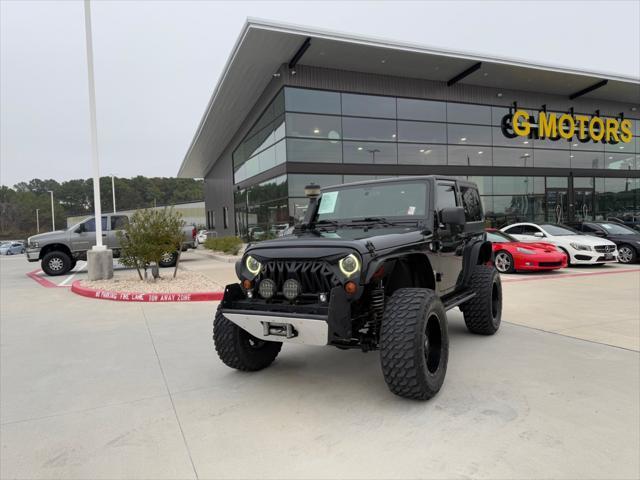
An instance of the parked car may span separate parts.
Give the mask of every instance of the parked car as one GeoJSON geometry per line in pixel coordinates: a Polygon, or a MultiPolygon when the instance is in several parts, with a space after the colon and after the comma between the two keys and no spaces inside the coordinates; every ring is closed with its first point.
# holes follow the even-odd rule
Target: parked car
{"type": "Polygon", "coordinates": [[[197,234],[196,238],[196,242],[199,244],[204,244],[206,241],[208,237],[208,231],[206,230],[200,230],[197,234]]]}
{"type": "Polygon", "coordinates": [[[270,229],[270,234],[271,232],[272,236],[277,237],[283,236],[284,232],[289,228],[289,224],[284,223],[286,224],[276,224],[272,225],[270,229]]]}
{"type": "Polygon", "coordinates": [[[566,267],[568,262],[566,254],[558,249],[554,244],[541,242],[521,242],[506,233],[493,229],[487,229],[487,239],[492,242],[494,257],[494,264],[497,270],[501,273],[511,273],[522,271],[554,270],[566,267]]]}
{"type": "Polygon", "coordinates": [[[578,231],[587,235],[605,238],[615,243],[618,249],[618,261],[621,263],[635,263],[640,257],[640,232],[639,232],[619,223],[603,221],[589,221],[585,222],[581,222],[569,225],[578,231]]]}
{"type": "Polygon", "coordinates": [[[0,255],[10,255],[21,254],[25,253],[25,247],[23,242],[15,241],[9,241],[0,243],[0,255]]]}
{"type": "MultiPolygon", "coordinates": [[[[26,252],[28,262],[41,262],[41,268],[48,275],[52,276],[63,275],[75,267],[77,260],[86,260],[86,252],[96,244],[95,219],[91,217],[76,224],[65,230],[50,232],[36,235],[28,238],[26,252]]],[[[119,242],[117,231],[123,229],[129,220],[128,216],[119,214],[102,215],[103,244],[112,249],[114,258],[119,256],[119,242]]],[[[195,247],[196,228],[192,226],[183,226],[182,250],[195,247]]],[[[175,265],[179,252],[168,252],[160,263],[160,267],[170,267],[175,265]]]]}
{"type": "Polygon", "coordinates": [[[248,230],[248,235],[250,240],[254,241],[258,241],[262,239],[266,236],[266,231],[261,227],[255,226],[257,227],[250,227],[248,230]]]}
{"type": "Polygon", "coordinates": [[[619,223],[624,225],[637,231],[640,231],[640,215],[627,214],[627,215],[608,217],[606,221],[612,222],[619,223]]]}
{"type": "Polygon", "coordinates": [[[582,234],[565,225],[547,223],[539,224],[522,222],[510,225],[501,229],[501,231],[509,234],[518,240],[529,243],[542,241],[546,243],[552,243],[568,255],[568,265],[600,265],[617,261],[618,252],[615,243],[608,240],[582,234]]]}
{"type": "Polygon", "coordinates": [[[268,367],[280,352],[283,342],[311,345],[330,345],[342,349],[379,350],[382,375],[392,393],[404,397],[423,400],[433,397],[441,388],[447,370],[449,343],[446,311],[460,306],[468,331],[482,335],[494,335],[500,327],[502,306],[501,278],[491,263],[491,244],[486,240],[481,199],[475,184],[452,178],[427,176],[352,183],[321,190],[316,184],[306,188],[309,204],[304,221],[297,225],[293,234],[250,245],[236,267],[238,283],[227,285],[214,320],[213,339],[219,358],[229,367],[245,371],[256,371],[268,367]]]}

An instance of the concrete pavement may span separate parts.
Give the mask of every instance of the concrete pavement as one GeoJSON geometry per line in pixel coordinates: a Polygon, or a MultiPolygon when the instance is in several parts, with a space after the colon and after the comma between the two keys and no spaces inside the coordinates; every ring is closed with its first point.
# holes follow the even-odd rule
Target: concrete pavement
{"type": "MultiPolygon", "coordinates": [[[[84,299],[63,288],[45,289],[23,274],[34,266],[17,257],[0,259],[1,348],[0,379],[0,477],[5,478],[584,478],[638,478],[640,474],[640,359],[632,341],[638,321],[638,272],[512,282],[505,278],[505,322],[496,337],[468,335],[458,309],[449,314],[451,353],[444,389],[431,402],[417,403],[390,395],[382,379],[377,353],[286,345],[272,368],[251,375],[230,370],[219,362],[211,343],[211,323],[216,303],[164,304],[130,304],[84,299]],[[620,347],[605,345],[613,341],[604,334],[622,329],[620,347]],[[567,335],[591,337],[587,341],[567,335]]],[[[194,262],[184,267],[232,275],[232,267],[194,262]]]]}

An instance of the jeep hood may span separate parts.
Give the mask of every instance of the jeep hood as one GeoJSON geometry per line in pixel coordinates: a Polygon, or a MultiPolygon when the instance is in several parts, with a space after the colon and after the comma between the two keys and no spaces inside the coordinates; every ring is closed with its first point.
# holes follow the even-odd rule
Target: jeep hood
{"type": "Polygon", "coordinates": [[[376,235],[369,236],[361,229],[341,229],[334,232],[319,232],[313,231],[289,235],[272,240],[263,241],[249,246],[245,253],[253,253],[270,258],[283,258],[287,257],[298,258],[304,257],[309,258],[336,254],[347,249],[355,250],[362,254],[366,254],[372,251],[381,251],[391,248],[396,248],[424,241],[424,235],[419,231],[414,229],[403,233],[397,233],[399,229],[395,228],[376,229],[376,235]]]}

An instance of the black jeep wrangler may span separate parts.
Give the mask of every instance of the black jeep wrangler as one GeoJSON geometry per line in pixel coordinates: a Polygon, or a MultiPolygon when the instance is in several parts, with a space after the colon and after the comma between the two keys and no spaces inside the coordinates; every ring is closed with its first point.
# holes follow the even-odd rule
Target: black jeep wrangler
{"type": "Polygon", "coordinates": [[[486,240],[481,200],[475,184],[447,177],[423,176],[354,183],[322,189],[316,185],[306,186],[309,205],[304,219],[290,235],[250,245],[236,267],[240,283],[227,286],[214,320],[213,338],[218,355],[227,366],[244,371],[255,371],[269,366],[279,353],[283,342],[317,345],[331,345],[344,349],[380,350],[382,372],[390,391],[401,396],[416,399],[429,399],[440,390],[446,374],[449,344],[446,311],[457,306],[462,310],[468,331],[490,336],[500,329],[502,298],[500,276],[491,264],[492,254],[491,243],[486,240]]]}

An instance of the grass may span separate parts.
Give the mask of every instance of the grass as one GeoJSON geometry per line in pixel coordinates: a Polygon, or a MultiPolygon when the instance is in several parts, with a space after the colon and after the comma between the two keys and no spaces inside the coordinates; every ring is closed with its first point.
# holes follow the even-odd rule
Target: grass
{"type": "Polygon", "coordinates": [[[206,240],[204,244],[205,248],[217,251],[221,251],[225,253],[233,255],[237,255],[243,243],[243,241],[239,237],[231,236],[230,237],[210,238],[206,240]]]}

